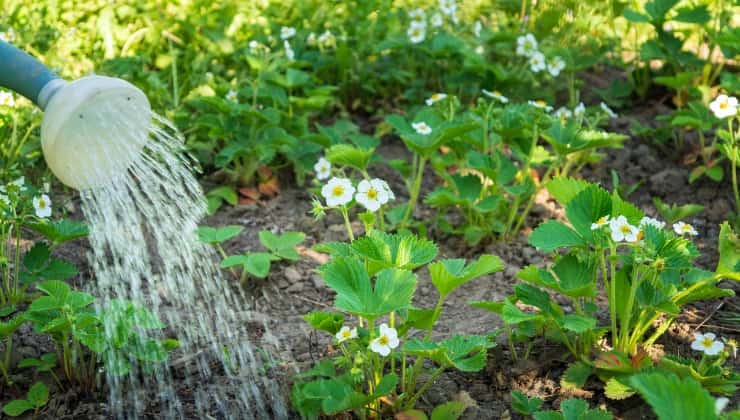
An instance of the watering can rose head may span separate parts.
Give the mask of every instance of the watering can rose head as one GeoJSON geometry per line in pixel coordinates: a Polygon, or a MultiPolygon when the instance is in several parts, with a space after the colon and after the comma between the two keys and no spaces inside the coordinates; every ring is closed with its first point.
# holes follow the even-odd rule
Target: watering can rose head
{"type": "Polygon", "coordinates": [[[141,149],[148,139],[152,116],[149,101],[142,91],[124,80],[101,76],[90,76],[66,83],[33,57],[5,42],[0,40],[0,85],[14,90],[32,101],[45,111],[41,129],[41,141],[46,162],[54,174],[65,184],[75,189],[82,190],[104,185],[118,174],[127,170],[138,156],[141,149]]]}

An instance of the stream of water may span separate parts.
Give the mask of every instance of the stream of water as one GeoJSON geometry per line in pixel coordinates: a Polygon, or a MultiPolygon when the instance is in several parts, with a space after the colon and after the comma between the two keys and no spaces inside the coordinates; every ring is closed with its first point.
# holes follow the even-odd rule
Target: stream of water
{"type": "MultiPolygon", "coordinates": [[[[111,416],[132,419],[150,417],[154,412],[157,418],[238,419],[287,418],[287,412],[276,382],[266,372],[263,351],[251,344],[248,327],[246,299],[218,270],[213,248],[198,242],[195,231],[205,214],[204,197],[183,147],[183,139],[169,122],[153,114],[149,138],[128,170],[101,186],[81,192],[83,210],[90,226],[91,250],[88,257],[97,282],[91,292],[99,298],[102,310],[114,299],[127,299],[156,313],[166,326],[166,330],[155,332],[154,338],[176,338],[182,346],[165,362],[145,371],[132,357],[132,371],[119,377],[106,368],[111,416]]],[[[101,133],[101,141],[141,143],[140,139],[133,139],[124,121],[114,121],[108,133],[101,133]]],[[[111,338],[115,333],[111,323],[106,324],[107,334],[111,338]]],[[[113,110],[101,110],[101,118],[113,110]]],[[[106,159],[120,159],[122,156],[107,156],[106,159]]],[[[96,177],[94,168],[86,172],[96,177]]]]}

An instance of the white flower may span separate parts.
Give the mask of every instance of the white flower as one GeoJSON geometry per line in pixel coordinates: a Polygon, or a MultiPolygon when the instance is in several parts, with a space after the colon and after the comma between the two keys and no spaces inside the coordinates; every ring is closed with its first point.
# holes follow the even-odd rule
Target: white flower
{"type": "Polygon", "coordinates": [[[522,56],[528,57],[532,55],[537,52],[538,44],[536,38],[531,34],[528,34],[517,37],[517,43],[516,54],[522,56]]]}
{"type": "Polygon", "coordinates": [[[574,108],[573,113],[574,117],[578,119],[584,118],[585,114],[585,106],[582,102],[578,102],[580,103],[574,108]]]}
{"type": "Polygon", "coordinates": [[[618,242],[624,241],[629,242],[635,242],[638,240],[639,232],[638,228],[629,224],[625,216],[620,216],[615,219],[613,219],[608,223],[611,231],[611,237],[613,241],[618,242]]]}
{"type": "Polygon", "coordinates": [[[351,330],[348,326],[343,326],[335,336],[338,342],[341,343],[347,340],[356,338],[358,337],[357,328],[352,328],[351,330]]]}
{"type": "Polygon", "coordinates": [[[425,38],[426,34],[426,26],[412,22],[408,29],[407,34],[410,40],[413,44],[417,44],[422,42],[425,38]]]}
{"type": "Polygon", "coordinates": [[[387,184],[384,185],[379,179],[372,179],[371,181],[363,180],[359,183],[355,197],[356,201],[368,210],[374,212],[378,210],[381,206],[389,201],[389,197],[386,190],[387,184]]]}
{"type": "Polygon", "coordinates": [[[592,223],[591,228],[591,230],[597,230],[609,224],[610,215],[606,215],[599,218],[596,222],[592,223]]]}
{"type": "Polygon", "coordinates": [[[318,161],[314,166],[314,170],[316,174],[316,178],[320,180],[326,179],[331,176],[331,163],[323,157],[318,160],[318,161]]]}
{"type": "Polygon", "coordinates": [[[311,32],[308,36],[306,40],[306,44],[310,46],[316,46],[317,44],[317,37],[315,33],[313,32],[311,32]]]}
{"type": "Polygon", "coordinates": [[[12,93],[5,91],[0,91],[0,106],[14,107],[15,103],[14,97],[12,93]]]}
{"type": "Polygon", "coordinates": [[[547,104],[544,100],[536,100],[534,101],[530,100],[529,99],[528,104],[537,108],[543,109],[548,112],[552,111],[553,108],[547,104]]]}
{"type": "Polygon", "coordinates": [[[639,226],[641,228],[645,226],[650,225],[658,229],[663,229],[665,226],[665,222],[660,221],[654,218],[648,217],[646,216],[641,219],[639,226]]]}
{"type": "Polygon", "coordinates": [[[720,119],[737,115],[738,99],[735,97],[729,97],[724,94],[720,94],[715,100],[710,103],[709,107],[716,117],[720,119]]]}
{"type": "Polygon", "coordinates": [[[698,333],[694,333],[695,340],[692,342],[691,347],[693,350],[700,351],[709,356],[715,356],[719,354],[724,348],[724,344],[721,340],[716,340],[715,334],[710,332],[705,334],[698,333]]]}
{"type": "Polygon", "coordinates": [[[34,197],[32,201],[35,211],[36,216],[40,218],[46,218],[50,217],[52,212],[51,205],[51,201],[46,193],[38,197],[34,197]]]}
{"type": "Polygon", "coordinates": [[[680,235],[687,234],[693,236],[699,235],[698,234],[698,233],[692,225],[682,222],[678,222],[673,224],[673,229],[676,234],[680,235]]]}
{"type": "Polygon", "coordinates": [[[427,25],[426,24],[426,18],[424,10],[420,8],[419,8],[412,10],[408,13],[409,17],[413,23],[421,24],[423,26],[427,25]]]}
{"type": "Polygon", "coordinates": [[[612,110],[610,109],[606,103],[602,102],[600,104],[601,109],[611,118],[617,118],[617,114],[612,110]]]}
{"type": "Polygon", "coordinates": [[[355,188],[352,185],[350,180],[345,178],[338,178],[334,177],[329,180],[327,184],[323,187],[321,192],[327,203],[327,206],[331,207],[345,205],[352,201],[355,192],[355,188]]]}
{"type": "Polygon", "coordinates": [[[290,44],[287,40],[284,43],[285,53],[288,60],[293,61],[295,60],[295,53],[290,44]]]}
{"type": "Polygon", "coordinates": [[[479,55],[483,55],[485,51],[484,47],[481,45],[480,45],[476,47],[474,51],[479,55]]]}
{"type": "Polygon", "coordinates": [[[388,356],[393,348],[397,348],[400,342],[397,335],[397,331],[393,328],[388,327],[384,322],[379,328],[379,336],[370,342],[370,349],[382,356],[388,356]]]}
{"type": "Polygon", "coordinates": [[[13,42],[15,39],[15,34],[13,29],[9,28],[6,32],[0,32],[0,41],[8,42],[13,42]]]}
{"type": "Polygon", "coordinates": [[[282,27],[281,30],[280,37],[282,40],[286,40],[291,38],[296,35],[296,29],[292,27],[282,27]]]}
{"type": "Polygon", "coordinates": [[[547,64],[547,69],[551,76],[557,77],[560,73],[565,67],[565,62],[560,56],[554,56],[547,64]]]}
{"type": "Polygon", "coordinates": [[[253,53],[260,49],[261,45],[258,41],[254,40],[252,40],[248,43],[248,47],[249,47],[251,52],[253,53]]]}
{"type": "Polygon", "coordinates": [[[553,113],[554,117],[558,118],[561,122],[565,122],[572,117],[573,114],[572,111],[564,107],[561,107],[553,113]]]}
{"type": "Polygon", "coordinates": [[[444,100],[447,96],[447,94],[441,93],[435,93],[429,98],[425,101],[427,106],[430,106],[437,102],[444,100]]]}
{"type": "Polygon", "coordinates": [[[334,47],[336,44],[336,39],[334,35],[328,30],[327,30],[321,34],[318,39],[318,42],[321,47],[325,48],[334,47]]]}
{"type": "Polygon", "coordinates": [[[482,89],[482,93],[487,96],[496,99],[501,102],[504,103],[508,103],[509,99],[503,95],[500,91],[496,90],[492,91],[488,91],[484,89],[482,89]]]}
{"type": "Polygon", "coordinates": [[[473,32],[476,37],[480,37],[482,29],[482,24],[480,21],[476,21],[473,27],[473,32]]]}
{"type": "Polygon", "coordinates": [[[541,52],[537,51],[532,54],[529,58],[529,63],[531,71],[537,73],[546,69],[547,65],[545,60],[545,56],[541,52]]]}
{"type": "Polygon", "coordinates": [[[441,27],[443,24],[443,17],[440,13],[436,12],[431,18],[430,22],[433,27],[441,27]]]}
{"type": "Polygon", "coordinates": [[[427,135],[431,134],[432,130],[430,126],[424,122],[417,122],[411,124],[414,129],[418,134],[427,135]]]}
{"type": "Polygon", "coordinates": [[[238,102],[238,96],[236,91],[232,89],[230,89],[225,96],[225,99],[232,102],[238,102]]]}
{"type": "Polygon", "coordinates": [[[379,180],[385,191],[387,195],[388,199],[386,202],[389,201],[395,200],[395,196],[393,192],[387,182],[383,180],[379,180]]]}
{"type": "Polygon", "coordinates": [[[457,5],[455,0],[439,0],[439,7],[442,13],[449,15],[454,16],[455,13],[457,8],[457,5]]]}
{"type": "Polygon", "coordinates": [[[718,415],[722,413],[730,401],[728,398],[724,397],[720,397],[715,400],[715,413],[718,415]]]}

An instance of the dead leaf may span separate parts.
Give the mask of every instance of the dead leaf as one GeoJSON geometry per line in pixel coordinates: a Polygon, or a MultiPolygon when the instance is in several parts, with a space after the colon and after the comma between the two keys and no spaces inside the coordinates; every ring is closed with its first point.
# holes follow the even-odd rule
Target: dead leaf
{"type": "Polygon", "coordinates": [[[280,191],[280,186],[277,177],[273,177],[263,182],[259,183],[258,188],[261,193],[269,197],[273,197],[277,195],[280,191]]]}
{"type": "Polygon", "coordinates": [[[329,255],[327,254],[317,252],[312,249],[301,246],[297,246],[296,249],[299,254],[303,257],[307,257],[315,261],[320,264],[326,264],[329,260],[329,255]]]}

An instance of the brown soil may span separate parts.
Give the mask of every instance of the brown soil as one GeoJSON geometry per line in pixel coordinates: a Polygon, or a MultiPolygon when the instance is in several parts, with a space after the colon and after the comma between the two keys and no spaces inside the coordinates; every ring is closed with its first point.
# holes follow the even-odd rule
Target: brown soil
{"type": "MultiPolygon", "coordinates": [[[[291,374],[304,370],[323,357],[330,348],[331,338],[324,334],[312,332],[301,316],[314,310],[328,310],[333,304],[333,294],[314,271],[319,263],[309,257],[295,263],[278,263],[266,280],[250,280],[245,286],[249,301],[243,307],[249,309],[254,323],[253,342],[277,338],[282,350],[275,354],[276,380],[281,381],[287,405],[291,374]]],[[[732,208],[731,192],[727,183],[719,184],[704,180],[688,185],[689,166],[678,164],[679,155],[666,158],[665,153],[637,139],[631,139],[623,149],[609,151],[602,163],[584,169],[582,176],[611,188],[611,169],[617,170],[624,184],[644,183],[629,199],[651,215],[657,215],[652,203],[652,196],[671,203],[697,202],[706,205],[705,211],[688,221],[702,234],[696,239],[702,255],[698,262],[701,266],[710,270],[716,265],[718,225],[727,218],[732,208]]],[[[565,349],[542,341],[536,343],[530,359],[514,364],[502,333],[498,338],[499,345],[490,352],[487,369],[475,374],[448,372],[421,399],[421,407],[428,408],[455,398],[469,400],[474,405],[464,413],[467,419],[519,418],[510,409],[510,392],[516,389],[545,400],[545,407],[557,407],[561,400],[575,395],[561,390],[559,379],[570,361],[565,349]]],[[[546,264],[547,257],[526,244],[526,231],[509,243],[491,243],[470,249],[460,238],[436,235],[441,258],[460,257],[473,258],[483,253],[494,253],[506,262],[506,270],[464,285],[448,299],[434,334],[434,338],[444,338],[456,333],[486,334],[502,325],[492,313],[470,307],[467,302],[475,300],[500,300],[512,291],[516,273],[527,264],[546,264]]],[[[303,188],[285,187],[278,197],[259,206],[225,208],[204,222],[210,226],[239,225],[246,227],[241,235],[225,245],[228,254],[260,249],[257,233],[264,228],[278,232],[293,230],[306,232],[306,247],[325,241],[347,239],[341,220],[335,214],[316,222],[309,213],[312,195],[303,188]]],[[[716,321],[727,306],[740,304],[738,298],[728,298],[720,310],[721,300],[691,306],[656,346],[669,352],[687,355],[692,332],[702,322],[705,329],[738,339],[737,331],[716,321]]],[[[41,413],[40,418],[71,419],[108,419],[106,394],[84,395],[73,391],[57,392],[52,389],[52,400],[41,413]]],[[[608,400],[593,382],[578,396],[589,399],[592,406],[606,408],[620,419],[651,418],[650,412],[637,397],[618,402],[608,400]]],[[[82,275],[74,281],[78,287],[89,283],[92,275],[86,262],[87,242],[80,241],[61,247],[58,253],[78,263],[82,275]]],[[[17,334],[16,348],[23,358],[51,350],[51,343],[26,329],[17,334]]],[[[427,271],[419,271],[420,285],[414,304],[420,307],[431,307],[436,301],[436,292],[430,283],[427,271]]],[[[535,205],[528,226],[535,226],[543,219],[562,216],[553,202],[535,205]]],[[[649,123],[660,110],[653,108],[616,120],[612,129],[625,132],[632,117],[649,123]]],[[[405,154],[404,148],[393,140],[379,148],[380,155],[396,157],[405,154]]],[[[391,179],[395,191],[403,191],[399,179],[379,166],[370,172],[391,179]]],[[[17,370],[18,389],[25,390],[33,380],[28,371],[17,370]]],[[[19,395],[17,389],[3,389],[3,402],[19,395]]],[[[416,217],[423,218],[431,214],[431,210],[421,207],[416,217]]],[[[70,206],[72,217],[82,218],[73,201],[70,206]]],[[[155,406],[146,418],[158,418],[155,406]]]]}

